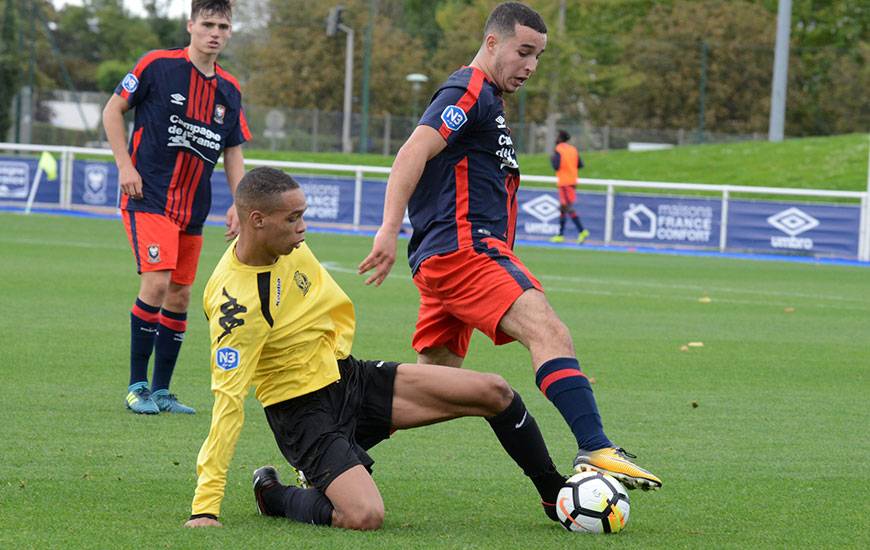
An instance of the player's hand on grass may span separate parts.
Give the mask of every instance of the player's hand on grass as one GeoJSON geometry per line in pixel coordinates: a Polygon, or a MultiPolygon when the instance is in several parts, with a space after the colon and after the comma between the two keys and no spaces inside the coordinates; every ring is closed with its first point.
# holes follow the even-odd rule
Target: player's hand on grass
{"type": "Polygon", "coordinates": [[[200,517],[188,520],[183,526],[189,528],[208,527],[222,527],[222,524],[218,520],[207,517],[200,517]]]}
{"type": "Polygon", "coordinates": [[[123,168],[119,172],[119,184],[122,192],[133,199],[143,199],[142,187],[143,187],[141,176],[133,165],[123,168]]]}
{"type": "Polygon", "coordinates": [[[370,254],[359,264],[358,271],[359,274],[364,274],[374,269],[374,273],[365,280],[365,284],[369,285],[373,283],[378,287],[386,279],[395,261],[397,242],[397,232],[388,230],[381,227],[376,234],[370,254]]]}
{"type": "Polygon", "coordinates": [[[240,224],[234,203],[226,212],[226,228],[225,237],[227,241],[234,239],[239,233],[240,224]]]}

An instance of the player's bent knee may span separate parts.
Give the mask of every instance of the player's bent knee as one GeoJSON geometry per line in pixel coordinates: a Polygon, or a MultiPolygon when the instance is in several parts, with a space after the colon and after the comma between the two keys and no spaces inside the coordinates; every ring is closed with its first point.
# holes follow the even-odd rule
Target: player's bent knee
{"type": "Polygon", "coordinates": [[[382,528],[385,514],[383,506],[371,505],[356,506],[350,510],[336,510],[336,516],[334,526],[355,530],[376,530],[382,528]]]}
{"type": "Polygon", "coordinates": [[[486,387],[485,391],[481,393],[482,399],[487,410],[487,415],[493,416],[501,412],[508,407],[513,399],[514,391],[510,385],[502,376],[495,374],[483,374],[486,378],[486,387]]]}

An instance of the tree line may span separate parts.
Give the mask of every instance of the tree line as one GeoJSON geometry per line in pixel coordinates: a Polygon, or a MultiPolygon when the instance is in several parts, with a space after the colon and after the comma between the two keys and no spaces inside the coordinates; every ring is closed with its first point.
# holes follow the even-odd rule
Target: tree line
{"type": "MultiPolygon", "coordinates": [[[[778,0],[536,0],[527,2],[544,16],[549,28],[548,45],[535,76],[520,93],[507,98],[512,120],[544,122],[550,116],[567,122],[641,128],[702,128],[710,131],[744,133],[767,131],[778,0]]],[[[146,0],[146,17],[135,17],[123,9],[121,0],[89,0],[57,10],[49,0],[0,0],[3,17],[0,33],[0,129],[8,122],[8,100],[19,86],[32,80],[38,89],[68,88],[109,92],[142,53],[153,48],[184,46],[188,41],[184,20],[167,17],[164,0],[146,0]]],[[[365,55],[369,52],[369,102],[371,114],[411,115],[452,71],[471,60],[479,46],[485,18],[496,2],[492,0],[334,0],[344,5],[343,22],[355,30],[354,111],[361,110],[365,55]],[[410,73],[422,73],[430,77],[417,99],[405,77],[410,73]]],[[[344,36],[326,37],[325,20],[332,3],[301,0],[237,0],[234,36],[221,62],[241,79],[248,104],[332,111],[342,110],[345,44],[344,36]]],[[[870,108],[865,95],[870,86],[870,6],[863,0],[793,0],[786,134],[793,136],[867,131],[870,126],[870,108]]]]}

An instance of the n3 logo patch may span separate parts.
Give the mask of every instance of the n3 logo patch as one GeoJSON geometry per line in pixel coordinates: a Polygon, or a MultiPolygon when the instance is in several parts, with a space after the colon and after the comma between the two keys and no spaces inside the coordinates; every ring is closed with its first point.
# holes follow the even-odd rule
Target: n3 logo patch
{"type": "Polygon", "coordinates": [[[233,370],[239,366],[240,360],[240,355],[239,351],[231,347],[223,347],[216,350],[215,362],[217,367],[225,371],[233,370]]]}
{"type": "Polygon", "coordinates": [[[456,131],[462,127],[467,121],[467,115],[461,108],[455,105],[450,105],[444,109],[441,115],[441,119],[447,128],[452,131],[456,131]]]}
{"type": "Polygon", "coordinates": [[[137,77],[133,73],[128,73],[124,78],[122,82],[122,86],[124,90],[131,94],[135,92],[138,87],[139,83],[137,77]]]}

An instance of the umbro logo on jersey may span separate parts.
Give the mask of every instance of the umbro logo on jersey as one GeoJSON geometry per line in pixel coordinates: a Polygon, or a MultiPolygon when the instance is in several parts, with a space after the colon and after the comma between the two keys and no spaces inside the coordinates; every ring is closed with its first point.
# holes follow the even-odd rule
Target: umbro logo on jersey
{"type": "Polygon", "coordinates": [[[178,93],[174,93],[170,95],[170,97],[171,103],[176,105],[183,106],[186,99],[182,94],[178,93]]]}
{"type": "Polygon", "coordinates": [[[505,116],[499,115],[495,120],[499,129],[503,129],[507,128],[505,116]]]}

